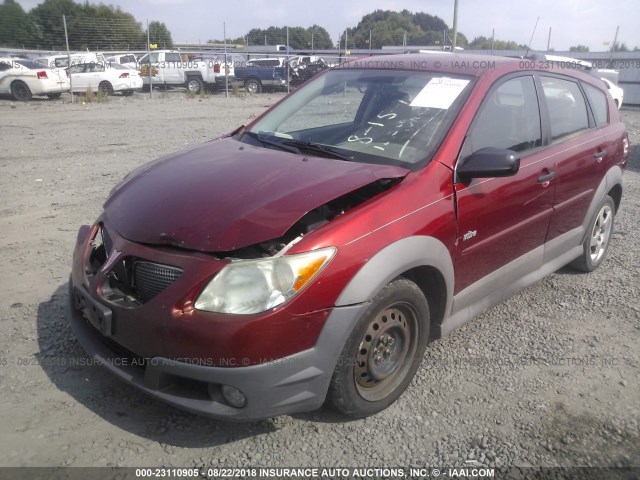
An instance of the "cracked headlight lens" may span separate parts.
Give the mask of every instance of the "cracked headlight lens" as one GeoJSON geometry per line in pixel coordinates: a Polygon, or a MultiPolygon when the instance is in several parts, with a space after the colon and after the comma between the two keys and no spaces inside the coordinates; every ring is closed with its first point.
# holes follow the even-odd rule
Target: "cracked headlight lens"
{"type": "Polygon", "coordinates": [[[335,246],[304,253],[253,260],[241,260],[233,262],[224,267],[207,285],[200,294],[195,303],[195,309],[221,313],[244,314],[260,313],[282,304],[297,294],[320,273],[337,252],[335,246]]]}

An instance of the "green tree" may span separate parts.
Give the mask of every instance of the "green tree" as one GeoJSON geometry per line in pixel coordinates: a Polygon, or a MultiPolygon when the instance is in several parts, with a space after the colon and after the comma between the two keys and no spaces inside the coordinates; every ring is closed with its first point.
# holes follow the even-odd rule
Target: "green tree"
{"type": "Polygon", "coordinates": [[[149,23],[149,37],[150,43],[158,44],[158,46],[162,45],[162,48],[173,48],[173,42],[171,34],[164,23],[157,21],[153,21],[149,23]]]}
{"type": "Polygon", "coordinates": [[[569,49],[569,51],[574,52],[589,52],[589,47],[579,44],[580,45],[572,46],[569,49]]]}
{"type": "Polygon", "coordinates": [[[85,50],[144,48],[146,42],[146,36],[141,24],[137,22],[132,15],[112,6],[88,4],[90,3],[77,4],[71,0],[46,0],[30,11],[29,15],[41,31],[41,47],[55,49],[65,49],[65,41],[63,19],[63,14],[66,18],[70,49],[85,50]]]}
{"type": "Polygon", "coordinates": [[[0,6],[0,45],[8,47],[27,48],[37,47],[40,37],[40,33],[37,26],[28,14],[24,11],[20,5],[13,0],[5,0],[0,6]]]}
{"type": "MultiPolygon", "coordinates": [[[[325,28],[316,25],[307,28],[301,27],[289,27],[289,45],[292,49],[301,50],[311,49],[313,35],[313,49],[325,49],[332,48],[332,43],[329,35],[325,28]]],[[[287,27],[277,27],[271,26],[266,29],[259,29],[255,28],[249,31],[245,38],[249,46],[264,45],[272,46],[277,44],[286,45],[287,41],[287,27]]]]}
{"type": "Polygon", "coordinates": [[[619,52],[627,52],[630,50],[629,49],[624,42],[622,43],[616,43],[612,48],[611,46],[610,51],[619,52]]]}
{"type": "MultiPolygon", "coordinates": [[[[340,43],[343,48],[347,40],[347,48],[369,49],[369,40],[371,36],[371,48],[378,49],[385,45],[389,46],[393,45],[398,46],[403,44],[420,46],[441,45],[445,42],[445,34],[450,35],[448,26],[441,18],[422,12],[413,13],[407,10],[403,10],[399,12],[387,10],[377,10],[362,17],[356,27],[348,30],[348,37],[343,33],[340,38],[340,43]]],[[[467,42],[466,37],[458,33],[458,45],[465,46],[467,42]]],[[[449,39],[446,44],[450,44],[449,39]]]]}
{"type": "Polygon", "coordinates": [[[527,45],[520,45],[513,41],[493,40],[484,36],[478,36],[473,39],[468,45],[468,49],[483,49],[490,50],[493,43],[493,50],[520,50],[527,49],[527,45]]]}

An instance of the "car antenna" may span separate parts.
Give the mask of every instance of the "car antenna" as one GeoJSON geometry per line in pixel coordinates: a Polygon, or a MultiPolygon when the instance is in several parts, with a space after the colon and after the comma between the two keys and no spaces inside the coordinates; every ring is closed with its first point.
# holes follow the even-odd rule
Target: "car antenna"
{"type": "Polygon", "coordinates": [[[525,58],[528,58],[528,56],[530,48],[537,26],[539,20],[539,16],[538,16],[531,36],[529,44],[528,44],[525,56],[525,58]]]}

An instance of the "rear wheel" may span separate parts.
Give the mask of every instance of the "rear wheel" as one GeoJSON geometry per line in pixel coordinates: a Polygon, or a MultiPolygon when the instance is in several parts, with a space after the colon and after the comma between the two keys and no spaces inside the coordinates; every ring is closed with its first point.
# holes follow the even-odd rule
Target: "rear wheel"
{"type": "Polygon", "coordinates": [[[262,89],[262,85],[260,81],[256,79],[249,79],[245,81],[245,90],[249,92],[250,93],[261,93],[262,89]]]}
{"type": "Polygon", "coordinates": [[[583,254],[570,264],[572,267],[582,271],[589,272],[594,271],[604,260],[609,246],[613,228],[615,212],[615,205],[612,198],[606,194],[594,216],[589,223],[588,235],[583,244],[583,254]]]}
{"type": "Polygon", "coordinates": [[[358,322],[346,343],[332,377],[327,397],[328,402],[340,412],[350,417],[359,418],[374,414],[388,407],[403,393],[413,378],[421,362],[429,337],[429,310],[427,301],[422,292],[415,283],[400,277],[383,288],[373,300],[368,310],[358,322]]]}
{"type": "Polygon", "coordinates": [[[21,81],[14,81],[11,85],[11,93],[14,98],[18,101],[29,101],[32,97],[32,93],[27,84],[21,81]]]}
{"type": "Polygon", "coordinates": [[[104,81],[99,84],[98,88],[99,92],[100,92],[105,95],[112,95],[113,93],[113,89],[112,85],[108,82],[104,81]]]}
{"type": "Polygon", "coordinates": [[[187,81],[187,89],[194,94],[199,94],[201,91],[203,87],[203,82],[200,78],[196,77],[189,77],[187,81]]]}

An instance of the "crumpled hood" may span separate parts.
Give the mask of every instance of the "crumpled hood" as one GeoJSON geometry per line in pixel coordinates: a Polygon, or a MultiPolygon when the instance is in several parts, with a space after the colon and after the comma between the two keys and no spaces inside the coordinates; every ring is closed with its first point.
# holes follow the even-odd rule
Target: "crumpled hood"
{"type": "Polygon", "coordinates": [[[120,234],[131,241],[152,244],[169,244],[191,249],[213,252],[233,250],[280,237],[307,212],[356,189],[383,178],[397,178],[405,176],[410,170],[399,167],[367,164],[301,155],[248,145],[231,138],[223,138],[159,159],[136,170],[116,187],[104,206],[107,219],[120,234]]]}

